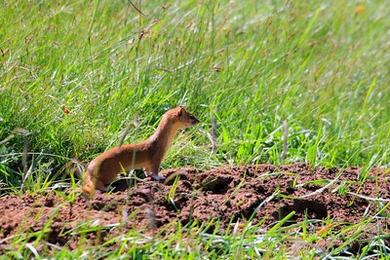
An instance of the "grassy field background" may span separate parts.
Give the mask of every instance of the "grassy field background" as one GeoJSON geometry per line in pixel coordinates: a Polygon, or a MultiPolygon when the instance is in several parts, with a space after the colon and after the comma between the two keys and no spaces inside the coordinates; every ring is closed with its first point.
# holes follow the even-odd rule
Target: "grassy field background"
{"type": "MultiPolygon", "coordinates": [[[[134,1],[144,15],[139,14],[127,1],[96,0],[92,1],[69,0],[65,1],[0,1],[0,185],[2,194],[21,189],[23,172],[23,153],[28,151],[30,172],[22,191],[35,192],[50,185],[50,180],[65,178],[57,172],[72,157],[86,162],[99,153],[118,143],[126,128],[130,129],[125,141],[134,142],[145,138],[152,133],[164,111],[177,105],[184,105],[202,121],[199,127],[180,133],[162,166],[166,168],[190,165],[199,168],[207,168],[227,164],[272,163],[276,164],[304,161],[314,166],[379,166],[390,167],[390,9],[387,1],[267,1],[134,1]],[[217,122],[217,154],[211,154],[209,136],[213,116],[217,122]],[[281,159],[283,130],[282,125],[286,119],[289,126],[288,153],[285,160],[281,159]]],[[[144,252],[164,245],[169,240],[149,243],[144,252]]],[[[240,240],[231,247],[234,252],[243,253],[240,240]]],[[[192,254],[200,254],[195,245],[192,254]]]]}

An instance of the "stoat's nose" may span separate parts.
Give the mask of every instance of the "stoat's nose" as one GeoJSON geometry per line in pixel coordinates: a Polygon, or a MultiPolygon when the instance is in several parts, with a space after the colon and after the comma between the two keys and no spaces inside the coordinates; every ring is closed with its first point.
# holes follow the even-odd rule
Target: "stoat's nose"
{"type": "Polygon", "coordinates": [[[192,120],[192,124],[195,125],[199,123],[200,122],[197,118],[193,117],[192,120]]]}

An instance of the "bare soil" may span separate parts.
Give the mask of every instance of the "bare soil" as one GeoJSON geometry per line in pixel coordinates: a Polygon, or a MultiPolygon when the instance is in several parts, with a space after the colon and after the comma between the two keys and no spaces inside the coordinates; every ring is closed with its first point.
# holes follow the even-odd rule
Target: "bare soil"
{"type": "MultiPolygon", "coordinates": [[[[167,228],[172,221],[178,221],[184,225],[196,221],[203,222],[212,219],[218,219],[222,224],[222,229],[232,223],[251,219],[254,225],[261,221],[263,228],[269,228],[295,210],[295,214],[284,225],[288,225],[304,219],[315,219],[324,220],[329,218],[338,223],[358,223],[364,218],[374,223],[373,228],[365,230],[364,239],[373,235],[390,233],[390,206],[379,212],[390,200],[390,170],[378,169],[371,170],[362,181],[359,177],[362,169],[356,168],[342,169],[332,168],[311,168],[305,164],[295,164],[284,166],[260,165],[225,167],[205,171],[189,168],[164,170],[160,173],[167,178],[164,184],[146,179],[129,187],[118,181],[111,193],[97,194],[94,199],[88,200],[77,193],[73,203],[69,203],[69,191],[61,192],[51,192],[41,195],[25,195],[21,196],[7,195],[0,198],[0,251],[12,238],[14,234],[45,230],[45,240],[53,244],[75,248],[81,238],[77,230],[87,223],[93,227],[97,225],[108,227],[98,232],[94,229],[84,235],[92,244],[98,244],[119,233],[124,233],[133,228],[143,229],[147,232],[167,228]]],[[[390,240],[387,236],[386,243],[390,246],[390,240]]],[[[321,220],[318,229],[325,224],[321,220]]]]}

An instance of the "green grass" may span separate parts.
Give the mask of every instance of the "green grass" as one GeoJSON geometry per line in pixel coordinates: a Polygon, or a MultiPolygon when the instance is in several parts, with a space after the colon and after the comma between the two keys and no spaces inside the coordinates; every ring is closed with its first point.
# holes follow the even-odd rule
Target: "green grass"
{"type": "MultiPolygon", "coordinates": [[[[308,233],[317,220],[306,220],[302,223],[293,224],[283,228],[282,224],[292,216],[293,212],[273,228],[266,232],[260,225],[254,225],[250,222],[241,222],[241,231],[237,232],[234,224],[226,230],[218,231],[218,221],[200,224],[196,222],[184,227],[175,221],[158,232],[145,234],[137,230],[132,230],[107,239],[106,234],[108,230],[121,230],[121,225],[109,226],[99,226],[88,224],[78,226],[66,232],[80,236],[77,248],[71,251],[67,248],[47,242],[43,238],[49,234],[50,220],[41,231],[19,234],[11,238],[10,249],[5,256],[19,258],[41,257],[49,254],[58,258],[94,258],[103,257],[118,258],[125,255],[137,259],[151,258],[180,259],[191,259],[223,257],[233,259],[252,258],[261,258],[284,259],[288,257],[298,257],[302,259],[312,259],[316,256],[322,258],[340,255],[349,256],[353,255],[349,250],[354,240],[360,237],[364,229],[369,228],[369,221],[363,221],[358,224],[345,226],[342,232],[336,232],[334,226],[330,226],[324,234],[308,233]],[[92,244],[86,234],[94,232],[97,237],[101,236],[106,238],[105,242],[101,244],[92,244]],[[327,241],[327,246],[319,246],[318,241],[327,241]],[[210,226],[215,227],[214,231],[210,232],[210,226]],[[337,241],[346,241],[337,245],[337,241]]],[[[375,256],[384,259],[389,253],[389,249],[381,245],[383,237],[378,236],[371,239],[356,257],[361,259],[373,255],[372,251],[376,249],[375,256]]]]}
{"type": "MultiPolygon", "coordinates": [[[[88,161],[97,154],[118,143],[124,130],[131,127],[125,142],[133,142],[143,139],[152,133],[162,113],[171,106],[184,105],[202,121],[200,126],[182,133],[173,146],[163,164],[163,168],[191,165],[198,168],[208,168],[219,165],[228,164],[308,162],[312,165],[333,166],[390,166],[390,74],[389,37],[390,9],[387,1],[257,1],[168,1],[163,4],[158,1],[142,1],[141,9],[145,16],[138,14],[125,0],[115,1],[100,0],[88,1],[75,0],[61,1],[5,1],[0,1],[0,193],[20,190],[23,173],[22,159],[24,151],[31,153],[28,159],[30,170],[22,189],[28,191],[45,190],[55,180],[67,178],[57,171],[71,158],[88,161]],[[285,119],[289,125],[288,153],[285,161],[281,160],[282,146],[282,124],[285,119]],[[217,118],[217,154],[210,154],[211,117],[217,118]],[[361,2],[366,10],[360,14],[355,13],[355,6],[361,2]],[[64,113],[65,106],[71,113],[64,113]]],[[[173,245],[166,241],[148,243],[147,249],[137,249],[134,254],[168,248],[173,245]]],[[[233,241],[232,249],[235,253],[253,255],[233,241]]],[[[192,257],[201,256],[198,247],[193,246],[192,257]]],[[[202,246],[197,237],[193,244],[202,246]]]]}

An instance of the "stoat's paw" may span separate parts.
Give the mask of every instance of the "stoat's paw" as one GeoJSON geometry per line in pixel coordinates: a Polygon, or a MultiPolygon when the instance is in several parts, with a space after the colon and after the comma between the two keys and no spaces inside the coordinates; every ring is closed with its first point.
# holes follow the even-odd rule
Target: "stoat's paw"
{"type": "Polygon", "coordinates": [[[157,175],[153,175],[151,176],[153,180],[157,181],[162,182],[166,179],[165,178],[164,176],[157,175]]]}

